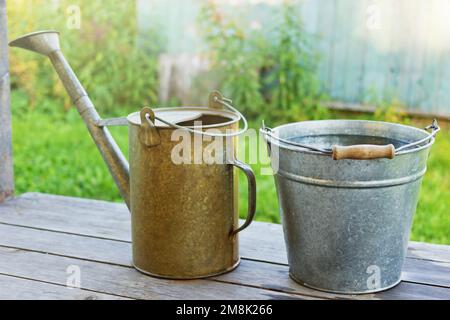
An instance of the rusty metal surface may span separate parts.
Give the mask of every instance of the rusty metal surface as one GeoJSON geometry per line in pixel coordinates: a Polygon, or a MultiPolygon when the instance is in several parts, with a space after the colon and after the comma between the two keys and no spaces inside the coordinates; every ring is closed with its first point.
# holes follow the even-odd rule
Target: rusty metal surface
{"type": "MultiPolygon", "coordinates": [[[[238,233],[247,227],[254,217],[256,201],[256,186],[254,174],[249,167],[235,159],[237,137],[215,137],[225,145],[225,139],[229,144],[222,151],[218,163],[209,164],[204,158],[197,164],[187,163],[175,164],[172,158],[172,151],[180,142],[171,138],[175,128],[160,126],[148,131],[145,115],[149,108],[144,108],[141,112],[129,116],[130,124],[129,132],[132,224],[133,250],[133,261],[136,268],[142,272],[167,278],[188,279],[212,276],[232,270],[239,264],[238,243],[238,233]],[[238,227],[238,173],[234,166],[244,171],[249,181],[249,210],[247,221],[242,227],[238,227]],[[157,143],[143,143],[152,139],[142,140],[142,134],[157,135],[157,143]]],[[[196,130],[215,129],[224,133],[228,130],[237,131],[239,118],[223,111],[214,111],[218,116],[214,118],[203,119],[203,127],[196,130]]],[[[212,141],[205,141],[199,134],[186,132],[191,145],[190,158],[195,159],[197,154],[202,154],[212,141]],[[195,148],[195,138],[201,138],[200,148],[195,148]]],[[[182,110],[202,111],[208,114],[214,113],[213,109],[201,108],[178,108],[182,110]]],[[[158,108],[153,112],[158,114],[158,108]]],[[[168,109],[162,109],[159,114],[168,109]]]]}
{"type": "Polygon", "coordinates": [[[10,104],[10,83],[8,57],[7,36],[6,0],[0,0],[0,203],[13,196],[14,192],[13,156],[12,155],[12,130],[10,104]]]}
{"type": "Polygon", "coordinates": [[[232,269],[239,261],[237,236],[230,236],[231,232],[236,229],[238,224],[237,189],[237,178],[232,165],[183,164],[179,165],[174,164],[171,158],[171,151],[178,142],[171,141],[172,128],[158,129],[161,140],[159,146],[149,147],[139,142],[140,126],[131,124],[129,138],[130,148],[131,204],[132,218],[133,256],[134,264],[139,270],[155,275],[171,278],[197,278],[220,273],[232,269]]]}

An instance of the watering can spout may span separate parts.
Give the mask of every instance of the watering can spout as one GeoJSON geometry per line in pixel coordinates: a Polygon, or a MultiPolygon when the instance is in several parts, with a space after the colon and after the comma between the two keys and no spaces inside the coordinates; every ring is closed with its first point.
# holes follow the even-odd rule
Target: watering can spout
{"type": "Polygon", "coordinates": [[[64,86],[84,121],[90,134],[97,146],[126,204],[130,208],[129,166],[127,161],[117,144],[106,127],[100,124],[101,119],[88,95],[76,76],[60,49],[59,33],[55,31],[39,31],[21,37],[9,43],[11,47],[18,47],[44,55],[49,57],[56,71],[64,86]]]}
{"type": "Polygon", "coordinates": [[[52,52],[60,50],[59,32],[50,30],[48,31],[41,31],[28,34],[18,38],[8,44],[12,47],[17,47],[44,55],[49,56],[52,52]]]}

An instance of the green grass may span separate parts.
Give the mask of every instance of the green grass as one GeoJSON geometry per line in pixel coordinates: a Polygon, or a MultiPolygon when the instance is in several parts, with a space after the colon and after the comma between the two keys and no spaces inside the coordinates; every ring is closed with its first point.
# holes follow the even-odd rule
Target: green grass
{"type": "MultiPolygon", "coordinates": [[[[119,194],[82,122],[74,109],[66,114],[47,115],[37,112],[15,114],[13,124],[13,136],[16,188],[18,193],[33,191],[56,194],[116,201],[121,201],[119,194]]],[[[442,131],[432,149],[427,172],[422,185],[421,194],[412,232],[412,240],[450,244],[450,216],[448,212],[450,205],[450,131],[442,131]]],[[[257,177],[258,199],[256,220],[280,223],[275,187],[272,176],[263,176],[259,174],[262,165],[252,165],[257,177]]],[[[116,127],[111,131],[127,155],[127,127],[116,127]]],[[[240,192],[241,216],[245,217],[246,199],[246,178],[241,174],[240,181],[240,192]]]]}

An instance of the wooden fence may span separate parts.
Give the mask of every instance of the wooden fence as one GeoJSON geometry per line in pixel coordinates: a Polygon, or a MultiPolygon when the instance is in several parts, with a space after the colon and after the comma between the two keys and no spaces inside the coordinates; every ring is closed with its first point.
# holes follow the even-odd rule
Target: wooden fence
{"type": "MultiPolygon", "coordinates": [[[[303,0],[298,2],[298,9],[302,16],[307,31],[316,36],[316,47],[321,57],[319,71],[322,88],[333,100],[350,104],[363,104],[396,98],[406,105],[409,111],[450,115],[450,0],[303,0]]],[[[165,50],[176,61],[179,54],[195,56],[200,51],[201,41],[196,35],[196,19],[203,0],[137,0],[139,25],[142,31],[151,26],[157,27],[161,34],[166,45],[165,50]]],[[[231,0],[220,2],[234,10],[240,10],[246,3],[247,11],[249,3],[252,7],[247,19],[252,19],[264,27],[270,25],[271,15],[282,0],[231,0]]]]}

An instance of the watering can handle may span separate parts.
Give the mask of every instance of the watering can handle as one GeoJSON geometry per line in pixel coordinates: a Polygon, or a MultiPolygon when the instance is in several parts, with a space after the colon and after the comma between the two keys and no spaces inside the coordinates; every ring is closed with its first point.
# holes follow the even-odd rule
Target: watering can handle
{"type": "Polygon", "coordinates": [[[332,157],[334,160],[349,159],[363,160],[368,159],[373,159],[384,158],[393,159],[395,155],[395,148],[393,144],[385,145],[374,145],[365,144],[361,145],[357,145],[345,146],[334,145],[332,148],[332,157]]]}
{"type": "Polygon", "coordinates": [[[248,182],[248,211],[246,220],[242,226],[235,230],[231,231],[231,236],[235,235],[249,226],[253,220],[256,210],[256,181],[255,176],[250,166],[236,159],[235,159],[232,165],[238,168],[244,172],[247,178],[248,182]]]}

